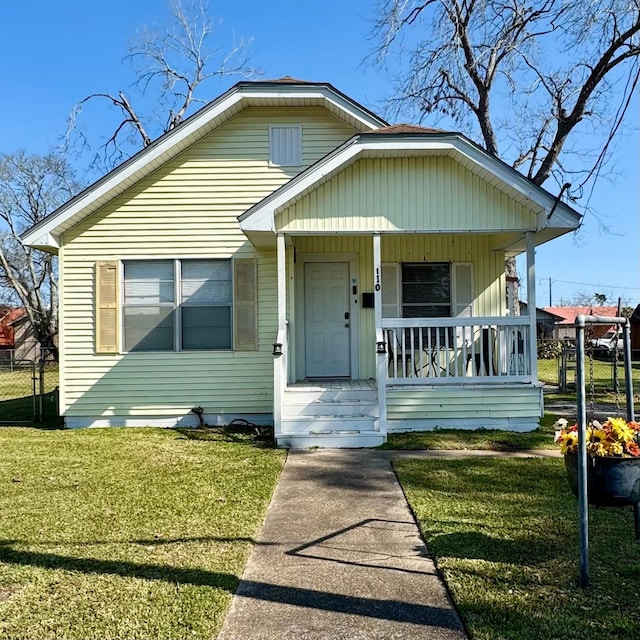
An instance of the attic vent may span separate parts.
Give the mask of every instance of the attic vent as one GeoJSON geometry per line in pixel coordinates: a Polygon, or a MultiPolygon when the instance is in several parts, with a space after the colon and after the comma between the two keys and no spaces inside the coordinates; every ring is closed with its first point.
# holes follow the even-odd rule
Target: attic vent
{"type": "Polygon", "coordinates": [[[280,166],[302,166],[302,126],[270,126],[269,133],[269,160],[271,165],[280,166]]]}

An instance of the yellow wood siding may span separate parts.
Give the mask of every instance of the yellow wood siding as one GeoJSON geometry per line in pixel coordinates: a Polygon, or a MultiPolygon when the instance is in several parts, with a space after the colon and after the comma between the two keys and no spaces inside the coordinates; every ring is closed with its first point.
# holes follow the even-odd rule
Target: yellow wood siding
{"type": "Polygon", "coordinates": [[[279,213],[276,220],[277,229],[285,231],[383,231],[387,230],[450,231],[497,231],[535,228],[535,215],[525,207],[487,183],[449,157],[411,157],[384,159],[362,159],[349,166],[279,213]]]}
{"type": "MultiPolygon", "coordinates": [[[[452,234],[425,235],[421,234],[382,236],[381,241],[382,262],[416,262],[429,261],[472,262],[475,299],[473,305],[473,316],[502,316],[506,313],[504,295],[505,290],[504,259],[503,253],[491,251],[497,239],[492,235],[452,234]]],[[[373,292],[373,242],[371,236],[301,236],[294,239],[296,254],[313,253],[358,253],[359,292],[373,292]]],[[[358,330],[359,336],[360,378],[375,378],[375,335],[374,310],[360,308],[358,330]]],[[[296,318],[290,331],[301,330],[301,318],[296,318]]],[[[289,318],[294,317],[290,306],[289,318]]]]}
{"type": "Polygon", "coordinates": [[[482,426],[482,419],[517,419],[538,418],[540,414],[540,388],[525,386],[519,388],[511,387],[475,388],[471,386],[464,388],[445,388],[441,387],[426,389],[389,389],[387,395],[388,420],[444,420],[476,421],[476,427],[482,426]]]}
{"type": "Polygon", "coordinates": [[[321,109],[265,109],[249,108],[139,183],[65,234],[61,254],[61,310],[62,342],[65,352],[61,367],[62,388],[61,407],[67,416],[161,416],[180,415],[199,405],[208,413],[272,413],[273,361],[271,350],[276,334],[277,319],[275,251],[256,251],[239,229],[236,216],[291,178],[299,169],[271,167],[268,161],[268,129],[270,124],[301,124],[303,128],[303,163],[308,166],[353,135],[354,130],[321,109]],[[94,274],[96,261],[138,258],[258,258],[258,352],[172,352],[105,355],[95,353],[95,319],[94,274]]]}

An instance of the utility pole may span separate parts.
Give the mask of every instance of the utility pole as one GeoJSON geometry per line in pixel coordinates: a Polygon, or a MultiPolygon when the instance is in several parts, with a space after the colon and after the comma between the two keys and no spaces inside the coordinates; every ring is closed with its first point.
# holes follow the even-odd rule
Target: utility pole
{"type": "Polygon", "coordinates": [[[549,290],[549,307],[552,307],[552,282],[551,277],[548,278],[549,290]]]}

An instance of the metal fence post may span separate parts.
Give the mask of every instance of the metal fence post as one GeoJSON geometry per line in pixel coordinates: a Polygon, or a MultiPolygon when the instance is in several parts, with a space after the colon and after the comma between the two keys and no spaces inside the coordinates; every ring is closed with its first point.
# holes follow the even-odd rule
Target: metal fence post
{"type": "Polygon", "coordinates": [[[582,588],[587,588],[589,584],[589,551],[588,528],[588,503],[586,429],[586,404],[584,358],[584,341],[585,315],[578,315],[576,322],[576,384],[578,428],[578,473],[580,532],[580,580],[582,588]]]}

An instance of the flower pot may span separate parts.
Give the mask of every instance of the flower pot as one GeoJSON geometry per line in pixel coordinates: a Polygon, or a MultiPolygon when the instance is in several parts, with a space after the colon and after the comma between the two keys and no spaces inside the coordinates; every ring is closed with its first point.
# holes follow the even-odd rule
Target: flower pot
{"type": "MultiPolygon", "coordinates": [[[[587,456],[588,498],[589,503],[596,506],[613,507],[621,507],[630,505],[640,502],[640,458],[602,457],[595,457],[587,456]]],[[[565,463],[570,487],[574,495],[578,496],[578,454],[568,452],[565,456],[565,463]]]]}

